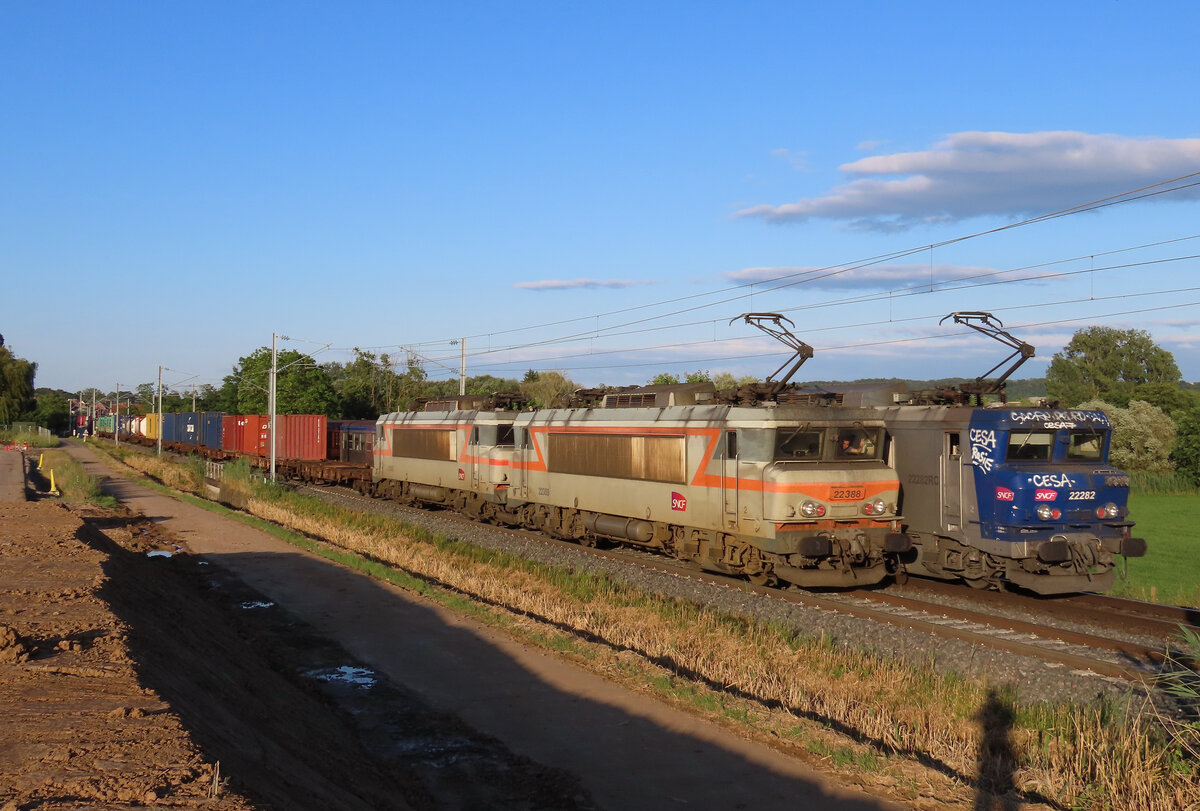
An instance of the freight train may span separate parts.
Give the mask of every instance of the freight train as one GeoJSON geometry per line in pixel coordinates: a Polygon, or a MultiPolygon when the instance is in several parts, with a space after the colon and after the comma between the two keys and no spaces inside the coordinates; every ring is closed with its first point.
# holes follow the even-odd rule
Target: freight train
{"type": "MultiPolygon", "coordinates": [[[[1129,476],[1107,464],[1112,426],[1100,411],[982,406],[983,394],[1001,390],[1006,375],[945,392],[916,392],[893,386],[803,388],[787,381],[813,350],[788,332],[778,314],[746,314],[745,319],[792,346],[796,362],[783,378],[720,393],[709,383],[584,391],[555,408],[521,409],[513,398],[470,396],[427,402],[421,410],[385,414],[376,421],[335,421],[312,415],[278,416],[276,430],[277,473],[286,478],[347,485],[372,496],[455,509],[478,519],[531,529],[589,545],[614,542],[652,549],[761,584],[812,587],[864,586],[911,572],[992,589],[1012,585],[1044,594],[1107,590],[1114,583],[1116,558],[1145,555],[1146,541],[1132,537],[1128,511],[1129,476]]],[[[223,459],[245,456],[265,468],[271,439],[268,417],[210,414],[163,415],[163,446],[223,459]]],[[[965,313],[954,319],[1014,346],[1023,361],[1033,349],[1011,337],[984,313],[965,313]]],[[[151,444],[158,439],[156,418],[122,424],[122,438],[151,444]]]]}

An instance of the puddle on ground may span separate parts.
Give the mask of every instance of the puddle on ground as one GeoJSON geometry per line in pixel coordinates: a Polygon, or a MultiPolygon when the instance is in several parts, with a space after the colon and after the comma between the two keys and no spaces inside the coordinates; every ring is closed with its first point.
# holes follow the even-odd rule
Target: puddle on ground
{"type": "Polygon", "coordinates": [[[377,681],[375,674],[371,670],[350,666],[340,666],[335,668],[326,668],[308,671],[304,672],[304,676],[327,682],[341,682],[364,688],[373,687],[377,681]]]}

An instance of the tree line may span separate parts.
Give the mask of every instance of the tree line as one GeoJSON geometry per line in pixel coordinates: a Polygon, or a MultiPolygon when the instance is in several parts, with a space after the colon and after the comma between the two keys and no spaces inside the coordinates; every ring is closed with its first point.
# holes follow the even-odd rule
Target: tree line
{"type": "MultiPolygon", "coordinates": [[[[1045,379],[1009,381],[1009,399],[1052,403],[1067,408],[1088,407],[1107,411],[1114,425],[1112,464],[1128,470],[1161,473],[1179,472],[1200,485],[1200,391],[1184,382],[1173,355],[1155,343],[1146,331],[1093,326],[1077,331],[1070,342],[1051,359],[1045,379]]],[[[321,414],[340,419],[374,419],[381,414],[413,409],[420,400],[458,395],[458,380],[430,380],[421,364],[412,356],[401,359],[355,348],[351,361],[319,363],[311,356],[291,349],[277,353],[277,412],[284,414],[321,414]]],[[[201,385],[189,390],[166,390],[163,395],[163,411],[216,411],[246,414],[267,413],[271,349],[264,346],[239,359],[219,386],[201,385]]],[[[68,432],[70,416],[67,399],[77,394],[33,388],[37,364],[15,356],[0,337],[0,424],[29,421],[62,433],[68,432]]],[[[560,372],[530,370],[520,380],[483,375],[466,378],[466,393],[485,395],[518,391],[531,406],[549,407],[581,387],[560,372]]],[[[697,370],[686,374],[660,373],[649,384],[711,381],[719,390],[758,382],[757,378],[697,370]]],[[[156,411],[156,385],[147,381],[120,395],[137,414],[156,411]]],[[[93,398],[111,405],[117,393],[86,389],[81,393],[86,404],[93,398]]],[[[931,381],[907,381],[916,389],[954,385],[960,378],[931,381]]],[[[893,379],[855,382],[906,382],[893,379]]]]}

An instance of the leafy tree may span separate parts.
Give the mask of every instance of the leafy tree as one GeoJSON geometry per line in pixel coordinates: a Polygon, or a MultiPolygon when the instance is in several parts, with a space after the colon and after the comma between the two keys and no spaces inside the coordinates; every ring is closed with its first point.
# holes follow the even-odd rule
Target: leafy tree
{"type": "Polygon", "coordinates": [[[758,378],[752,375],[744,375],[735,379],[732,373],[726,372],[721,372],[712,378],[713,383],[718,390],[734,389],[760,382],[758,378]]]}
{"type": "Polygon", "coordinates": [[[155,412],[157,408],[157,383],[142,383],[135,388],[136,398],[140,405],[140,413],[144,414],[148,413],[155,412]]]}
{"type": "Polygon", "coordinates": [[[0,424],[8,425],[16,421],[21,414],[34,408],[34,381],[37,364],[15,356],[8,348],[4,347],[0,337],[0,424]]]}
{"type": "Polygon", "coordinates": [[[329,375],[332,384],[339,397],[339,415],[347,419],[372,419],[392,409],[398,384],[391,357],[385,353],[377,356],[374,352],[364,351],[356,347],[354,359],[347,364],[331,363],[323,367],[329,375]]]}
{"type": "Polygon", "coordinates": [[[1200,406],[1195,406],[1177,416],[1177,432],[1175,446],[1171,453],[1170,458],[1178,472],[1185,474],[1195,483],[1200,484],[1200,406]]]}
{"type": "Polygon", "coordinates": [[[466,381],[466,391],[471,394],[491,394],[501,392],[515,392],[519,390],[520,382],[510,378],[501,378],[487,374],[473,377],[468,377],[466,381]]]}
{"type": "Polygon", "coordinates": [[[429,396],[427,374],[416,356],[410,355],[404,372],[397,375],[394,397],[387,411],[404,411],[413,409],[418,398],[429,396]]]}
{"type": "MultiPolygon", "coordinates": [[[[162,406],[164,413],[179,413],[192,411],[192,401],[189,393],[174,390],[164,389],[162,406]]],[[[235,408],[228,410],[230,413],[236,413],[236,399],[235,401],[235,408]]],[[[214,410],[225,411],[228,409],[214,409],[214,410]]]]}
{"type": "Polygon", "coordinates": [[[1184,389],[1179,384],[1162,381],[1146,383],[1137,385],[1132,396],[1133,400],[1142,400],[1153,404],[1162,409],[1175,419],[1188,411],[1200,405],[1200,392],[1184,389]]]}
{"type": "MultiPolygon", "coordinates": [[[[294,350],[283,350],[277,355],[276,412],[280,414],[337,414],[338,397],[331,384],[327,371],[317,365],[311,357],[294,350]]],[[[261,347],[250,355],[240,358],[232,373],[224,378],[223,386],[233,384],[237,393],[235,414],[268,414],[268,393],[271,352],[270,347],[261,347]]]]}
{"type": "Polygon", "coordinates": [[[539,372],[537,379],[533,381],[523,381],[520,385],[520,391],[531,404],[537,407],[553,407],[556,402],[580,388],[578,384],[558,372],[550,371],[539,372]]]}
{"type": "MultiPolygon", "coordinates": [[[[224,378],[220,387],[215,389],[214,406],[212,410],[232,414],[238,414],[238,380],[231,375],[224,378]]],[[[167,392],[164,392],[164,404],[166,399],[167,392]]]]}
{"type": "MultiPolygon", "coordinates": [[[[712,378],[709,372],[705,370],[697,370],[686,374],[683,378],[682,382],[687,383],[695,383],[712,382],[712,378]]],[[[678,384],[681,382],[679,375],[663,372],[655,376],[648,385],[655,385],[678,384]]]]}
{"type": "Polygon", "coordinates": [[[1113,425],[1110,458],[1111,464],[1124,470],[1163,473],[1172,471],[1175,467],[1170,458],[1175,442],[1177,428],[1173,420],[1158,407],[1144,401],[1133,400],[1126,409],[1098,400],[1082,402],[1078,407],[1082,409],[1097,409],[1105,412],[1113,425]]]}
{"type": "MultiPolygon", "coordinates": [[[[1054,355],[1047,372],[1046,383],[1049,396],[1069,406],[1088,400],[1098,399],[1120,407],[1127,406],[1139,388],[1152,384],[1169,384],[1177,387],[1181,379],[1181,373],[1171,353],[1155,344],[1147,332],[1140,330],[1120,330],[1099,326],[1078,330],[1062,351],[1054,355]]],[[[1152,393],[1155,389],[1143,389],[1152,393]]]]}
{"type": "Polygon", "coordinates": [[[33,411],[22,415],[22,420],[32,422],[40,426],[45,427],[55,434],[67,434],[70,430],[70,408],[66,397],[60,394],[47,391],[39,395],[36,400],[36,407],[33,411]]]}

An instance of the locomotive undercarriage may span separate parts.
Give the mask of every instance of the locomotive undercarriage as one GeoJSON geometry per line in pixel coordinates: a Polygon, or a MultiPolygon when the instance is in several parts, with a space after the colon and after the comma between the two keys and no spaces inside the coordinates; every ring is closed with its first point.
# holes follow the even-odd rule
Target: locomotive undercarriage
{"type": "Polygon", "coordinates": [[[968,546],[947,536],[913,535],[919,553],[909,571],[942,579],[961,579],[969,586],[980,589],[1001,590],[1007,583],[1041,594],[1057,594],[1090,591],[1104,591],[1112,587],[1115,579],[1114,554],[1095,537],[1083,535],[1073,537],[1059,536],[1049,541],[1030,545],[1032,554],[1024,557],[1006,557],[968,546]]]}
{"type": "Polygon", "coordinates": [[[491,499],[471,491],[392,480],[380,480],[369,489],[371,495],[410,504],[417,503],[445,507],[485,522],[520,527],[591,547],[618,542],[655,550],[698,565],[707,570],[744,577],[757,585],[776,586],[783,582],[810,588],[863,586],[877,584],[889,574],[904,570],[891,543],[855,530],[824,532],[803,538],[796,551],[770,552],[762,548],[761,539],[655,521],[621,517],[571,508],[523,502],[509,502],[502,491],[491,499]]]}

